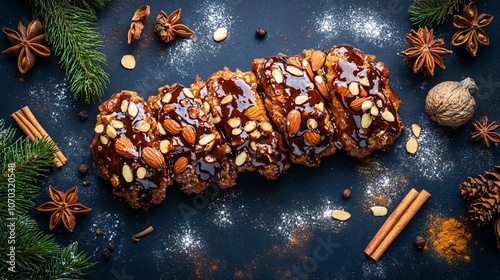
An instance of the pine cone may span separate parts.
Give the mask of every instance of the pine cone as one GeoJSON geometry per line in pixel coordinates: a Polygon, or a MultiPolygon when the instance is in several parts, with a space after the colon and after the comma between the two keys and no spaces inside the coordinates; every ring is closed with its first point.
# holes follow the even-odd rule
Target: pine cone
{"type": "Polygon", "coordinates": [[[477,222],[479,226],[484,224],[491,219],[497,213],[499,213],[500,205],[500,166],[495,166],[493,172],[486,172],[482,175],[480,175],[476,178],[469,177],[467,181],[462,182],[459,187],[462,195],[468,202],[468,211],[471,216],[471,220],[477,222]]]}

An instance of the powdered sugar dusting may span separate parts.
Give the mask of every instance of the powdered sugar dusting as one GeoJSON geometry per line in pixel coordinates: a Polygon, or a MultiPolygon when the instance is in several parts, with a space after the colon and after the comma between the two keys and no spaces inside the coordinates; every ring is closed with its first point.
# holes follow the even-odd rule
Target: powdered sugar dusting
{"type": "Polygon", "coordinates": [[[363,274],[363,278],[366,279],[376,278],[385,279],[386,277],[386,270],[382,263],[383,262],[375,262],[377,263],[369,262],[371,263],[364,262],[362,266],[363,274]]]}
{"type": "Polygon", "coordinates": [[[330,43],[332,39],[338,40],[342,38],[350,38],[355,42],[367,42],[378,47],[390,46],[394,46],[395,43],[402,44],[400,39],[403,34],[395,28],[397,25],[392,23],[390,18],[378,11],[364,7],[339,7],[335,6],[318,14],[313,14],[312,20],[316,30],[320,33],[326,42],[321,44],[330,43]]]}

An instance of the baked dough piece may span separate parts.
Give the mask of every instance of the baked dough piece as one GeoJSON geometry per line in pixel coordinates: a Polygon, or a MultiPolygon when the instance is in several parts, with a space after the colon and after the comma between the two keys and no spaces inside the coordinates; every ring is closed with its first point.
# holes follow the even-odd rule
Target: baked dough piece
{"type": "Polygon", "coordinates": [[[156,123],[152,117],[151,112],[142,98],[134,92],[128,91],[123,91],[113,95],[110,99],[102,103],[99,107],[94,139],[90,146],[92,151],[94,161],[102,178],[111,182],[113,195],[124,197],[132,208],[142,208],[146,211],[153,204],[159,204],[164,200],[167,186],[171,182],[169,172],[162,155],[158,149],[158,141],[156,132],[156,123]]]}
{"type": "Polygon", "coordinates": [[[332,48],[327,54],[325,65],[326,79],[330,95],[328,104],[333,116],[338,133],[341,146],[350,156],[361,158],[376,150],[385,150],[405,129],[397,112],[400,106],[401,102],[398,96],[391,87],[389,83],[389,71],[382,62],[374,62],[375,57],[364,53],[360,50],[348,45],[339,45],[332,48]]]}
{"type": "Polygon", "coordinates": [[[321,157],[334,154],[336,150],[334,143],[334,128],[322,97],[308,73],[308,69],[303,64],[303,58],[299,56],[291,56],[280,55],[272,57],[257,59],[253,60],[253,70],[260,84],[265,95],[265,106],[271,118],[285,138],[288,145],[291,162],[303,164],[310,166],[319,166],[321,157]]]}
{"type": "Polygon", "coordinates": [[[208,78],[205,85],[199,78],[191,87],[196,96],[197,92],[207,102],[213,119],[224,138],[231,146],[231,153],[228,154],[238,172],[251,171],[257,170],[262,175],[271,180],[277,179],[289,166],[287,150],[282,137],[272,126],[267,116],[263,101],[256,91],[257,87],[256,78],[252,72],[242,72],[238,70],[231,72],[227,67],[213,74],[208,78]]]}
{"type": "Polygon", "coordinates": [[[229,145],[225,142],[203,108],[203,104],[199,96],[194,96],[191,90],[179,84],[174,84],[159,88],[158,95],[149,97],[148,104],[154,113],[158,122],[157,127],[161,137],[160,149],[172,167],[173,178],[181,185],[181,190],[188,194],[195,193],[201,193],[211,182],[215,182],[223,189],[234,185],[237,175],[226,154],[230,149],[229,145]]]}

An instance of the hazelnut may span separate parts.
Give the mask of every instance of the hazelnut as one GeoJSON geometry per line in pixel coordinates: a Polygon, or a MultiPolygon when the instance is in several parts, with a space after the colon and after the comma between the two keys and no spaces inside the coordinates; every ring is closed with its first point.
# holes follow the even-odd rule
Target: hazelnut
{"type": "Polygon", "coordinates": [[[98,227],[95,231],[95,233],[98,237],[99,236],[103,234],[103,230],[99,228],[98,227]]]}
{"type": "Polygon", "coordinates": [[[421,236],[417,236],[414,241],[414,244],[418,251],[419,250],[423,250],[426,244],[426,243],[425,239],[421,236]]]}
{"type": "Polygon", "coordinates": [[[103,254],[103,259],[106,261],[110,260],[112,256],[112,254],[109,250],[105,250],[103,254]]]}
{"type": "Polygon", "coordinates": [[[263,38],[267,35],[267,31],[263,28],[257,28],[256,31],[256,36],[259,38],[263,38]]]}
{"type": "Polygon", "coordinates": [[[342,197],[345,199],[348,199],[351,195],[351,191],[348,189],[344,189],[342,193],[342,197]]]}
{"type": "Polygon", "coordinates": [[[87,165],[82,163],[82,165],[81,163],[78,167],[78,171],[80,174],[81,175],[86,175],[88,170],[88,166],[87,165]]]}
{"type": "Polygon", "coordinates": [[[79,117],[81,121],[85,121],[88,118],[89,114],[87,111],[81,111],[78,113],[78,117],[79,117]]]}
{"type": "Polygon", "coordinates": [[[90,183],[90,181],[88,180],[86,180],[82,182],[83,186],[88,186],[90,183]]]}

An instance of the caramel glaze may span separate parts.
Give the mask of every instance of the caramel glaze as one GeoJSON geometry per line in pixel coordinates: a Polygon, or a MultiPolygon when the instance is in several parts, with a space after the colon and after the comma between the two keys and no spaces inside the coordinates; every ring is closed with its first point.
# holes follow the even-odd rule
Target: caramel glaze
{"type": "Polygon", "coordinates": [[[334,105],[332,109],[336,124],[341,132],[341,139],[343,147],[351,156],[364,157],[374,150],[376,145],[387,146],[399,135],[404,127],[397,113],[400,102],[399,98],[391,88],[388,79],[390,75],[382,63],[372,63],[373,57],[365,54],[349,45],[340,45],[334,47],[328,54],[327,62],[327,73],[334,77],[329,84],[334,105]],[[367,96],[377,108],[378,114],[370,114],[373,123],[364,129],[361,124],[361,118],[366,112],[353,109],[351,105],[353,101],[367,96]],[[349,90],[350,82],[357,82],[359,86],[359,94],[353,95],[349,90]],[[381,115],[387,109],[394,117],[394,121],[387,121],[381,115]],[[352,141],[356,143],[357,147],[349,147],[352,141]],[[335,102],[341,105],[341,109],[335,108],[335,102]],[[335,60],[333,64],[328,63],[331,59],[335,60]]]}
{"type": "Polygon", "coordinates": [[[325,108],[323,99],[317,89],[315,89],[313,82],[302,65],[303,58],[299,56],[290,57],[282,55],[272,57],[268,57],[263,60],[254,60],[254,70],[265,94],[265,101],[266,107],[272,119],[277,126],[280,132],[284,135],[290,150],[290,160],[295,163],[300,163],[309,166],[319,166],[321,157],[334,154],[336,149],[333,139],[334,135],[334,129],[330,119],[329,113],[325,108]],[[301,116],[300,129],[293,135],[289,135],[287,126],[289,122],[286,118],[291,110],[298,110],[301,116]],[[304,136],[309,131],[317,133],[320,139],[317,143],[313,144],[307,142],[304,136]],[[276,81],[272,71],[277,68],[281,73],[283,77],[283,81],[276,81]],[[287,66],[292,66],[297,68],[302,74],[298,76],[287,71],[287,66]],[[307,101],[301,104],[296,103],[297,96],[307,96],[307,101]],[[314,119],[317,123],[317,128],[311,128],[308,124],[308,119],[314,119]]]}
{"type": "Polygon", "coordinates": [[[256,170],[268,179],[277,179],[289,166],[286,148],[282,136],[274,130],[268,118],[261,98],[256,91],[257,86],[255,75],[250,72],[243,73],[239,70],[232,72],[227,68],[214,74],[208,78],[205,85],[200,91],[201,98],[209,103],[213,118],[217,118],[217,127],[228,143],[230,143],[232,148],[229,156],[232,160],[238,172],[251,171],[256,170]],[[227,102],[228,98],[232,99],[227,102]]]}
{"type": "Polygon", "coordinates": [[[98,166],[100,175],[103,179],[111,181],[113,189],[113,194],[119,196],[124,196],[133,208],[142,208],[146,210],[153,204],[159,204],[165,199],[165,190],[170,181],[170,175],[165,165],[155,168],[148,165],[142,158],[142,149],[149,147],[155,148],[159,144],[154,132],[156,129],[149,107],[147,107],[143,99],[138,96],[135,92],[123,91],[113,95],[110,99],[99,106],[100,115],[98,115],[96,127],[102,126],[104,131],[96,134],[90,146],[93,153],[94,163],[98,166]],[[126,138],[132,143],[136,150],[135,156],[129,159],[119,155],[116,151],[115,144],[121,138],[126,138]],[[132,116],[126,111],[121,111],[121,103],[125,100],[130,103],[134,103],[138,110],[137,116],[132,116]],[[127,182],[123,175],[123,168],[125,165],[129,166],[132,172],[133,178],[132,182],[127,182]],[[137,170],[141,167],[146,168],[147,172],[144,178],[138,178],[137,170]],[[145,122],[151,127],[148,131],[144,132],[139,131],[139,127],[145,122]],[[107,130],[108,126],[113,127],[116,132],[116,136],[111,138],[107,130]],[[123,126],[114,124],[118,122],[122,122],[123,126]]]}
{"type": "Polygon", "coordinates": [[[187,96],[183,89],[190,90],[179,84],[161,87],[157,96],[152,96],[148,101],[156,116],[158,122],[158,126],[162,125],[167,134],[161,135],[160,138],[169,142],[170,148],[166,151],[165,156],[166,160],[173,169],[173,177],[181,186],[181,190],[187,193],[200,193],[208,186],[210,182],[214,182],[223,188],[234,186],[237,175],[225,152],[227,145],[203,108],[203,104],[199,97],[187,96]],[[195,138],[195,142],[189,142],[181,132],[173,132],[167,127],[166,120],[173,121],[178,124],[181,129],[187,126],[191,126],[194,130],[195,138]],[[175,171],[176,161],[183,157],[187,158],[187,168],[181,172],[175,171]],[[204,144],[202,138],[213,136],[214,139],[204,144]],[[164,98],[167,94],[170,98],[164,98]]]}

